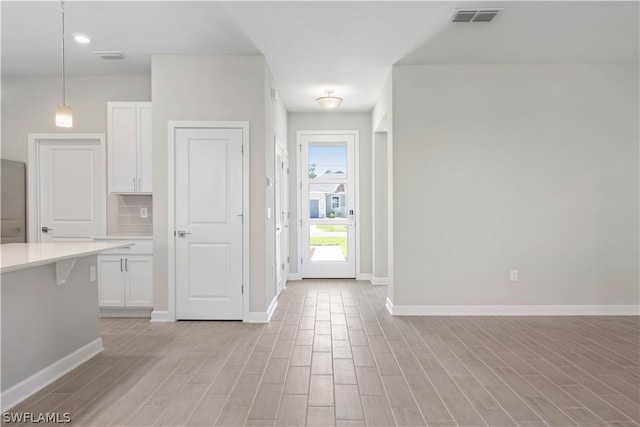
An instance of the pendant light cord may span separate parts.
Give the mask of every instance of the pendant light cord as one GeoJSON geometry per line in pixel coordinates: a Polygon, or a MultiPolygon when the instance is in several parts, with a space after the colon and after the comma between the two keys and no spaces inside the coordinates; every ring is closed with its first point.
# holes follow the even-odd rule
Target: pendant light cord
{"type": "Polygon", "coordinates": [[[66,91],[65,70],[65,19],[64,14],[65,16],[64,5],[64,0],[61,0],[61,12],[62,34],[62,95],[63,105],[66,105],[66,91]]]}

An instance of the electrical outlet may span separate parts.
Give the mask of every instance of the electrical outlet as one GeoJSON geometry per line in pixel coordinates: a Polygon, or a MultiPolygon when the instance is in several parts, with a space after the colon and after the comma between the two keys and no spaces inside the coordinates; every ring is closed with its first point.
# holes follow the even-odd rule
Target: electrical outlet
{"type": "Polygon", "coordinates": [[[140,217],[142,218],[146,218],[148,217],[148,213],[147,208],[143,207],[141,207],[140,210],[140,217]]]}
{"type": "Polygon", "coordinates": [[[513,282],[517,282],[519,273],[517,269],[511,269],[509,273],[509,280],[513,282]]]}
{"type": "Polygon", "coordinates": [[[90,282],[94,282],[96,279],[96,267],[94,266],[90,266],[90,282]]]}

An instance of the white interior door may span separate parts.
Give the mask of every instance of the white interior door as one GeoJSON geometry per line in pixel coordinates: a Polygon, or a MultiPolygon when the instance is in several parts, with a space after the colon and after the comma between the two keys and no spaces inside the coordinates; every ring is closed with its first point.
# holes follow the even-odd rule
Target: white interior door
{"type": "Polygon", "coordinates": [[[354,156],[355,134],[302,134],[300,138],[300,164],[299,178],[300,182],[301,218],[300,224],[301,228],[301,272],[303,278],[356,278],[356,247],[355,242],[356,228],[355,213],[356,197],[355,190],[356,174],[354,156]]]}
{"type": "Polygon", "coordinates": [[[53,140],[40,140],[37,145],[38,191],[38,228],[35,232],[41,242],[46,242],[81,239],[106,234],[106,186],[104,145],[98,140],[72,140],[57,139],[53,140]]]}
{"type": "Polygon", "coordinates": [[[288,182],[288,158],[287,154],[279,140],[276,139],[275,154],[275,224],[276,290],[276,296],[284,289],[289,270],[289,247],[288,243],[289,235],[288,231],[289,223],[288,182]]]}
{"type": "Polygon", "coordinates": [[[242,161],[243,134],[241,129],[199,128],[180,128],[175,131],[175,225],[176,319],[242,320],[242,214],[243,210],[242,161]]]}

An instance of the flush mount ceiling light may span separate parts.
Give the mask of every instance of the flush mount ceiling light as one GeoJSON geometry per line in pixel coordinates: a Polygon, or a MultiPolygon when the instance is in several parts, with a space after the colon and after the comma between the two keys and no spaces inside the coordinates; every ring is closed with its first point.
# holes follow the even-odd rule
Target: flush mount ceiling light
{"type": "Polygon", "coordinates": [[[91,39],[87,36],[83,34],[74,34],[74,39],[77,43],[82,44],[87,44],[91,42],[91,39]]]}
{"type": "Polygon", "coordinates": [[[330,111],[336,108],[342,103],[343,99],[338,97],[332,96],[333,90],[325,90],[326,96],[317,98],[316,101],[321,108],[325,109],[330,111]]]}
{"type": "Polygon", "coordinates": [[[65,68],[65,21],[64,0],[61,0],[61,14],[62,32],[61,30],[62,52],[62,105],[57,105],[55,119],[56,126],[61,127],[69,128],[73,126],[72,108],[66,104],[66,91],[65,68]]]}

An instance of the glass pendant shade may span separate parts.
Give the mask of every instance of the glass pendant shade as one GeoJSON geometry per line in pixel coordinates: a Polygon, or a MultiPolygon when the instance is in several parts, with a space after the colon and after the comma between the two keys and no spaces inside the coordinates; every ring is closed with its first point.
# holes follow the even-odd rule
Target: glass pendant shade
{"type": "Polygon", "coordinates": [[[67,105],[56,105],[56,113],[55,120],[56,126],[61,127],[69,128],[73,126],[72,107],[67,105]]]}
{"type": "Polygon", "coordinates": [[[60,0],[61,29],[61,54],[62,60],[61,64],[62,90],[62,105],[57,105],[56,108],[55,123],[57,127],[71,128],[73,125],[72,108],[66,104],[66,87],[65,64],[65,19],[64,0],[60,0]]]}
{"type": "Polygon", "coordinates": [[[327,96],[321,97],[316,99],[316,101],[320,107],[329,111],[334,109],[342,103],[343,99],[338,97],[332,96],[333,91],[326,91],[327,96]]]}

